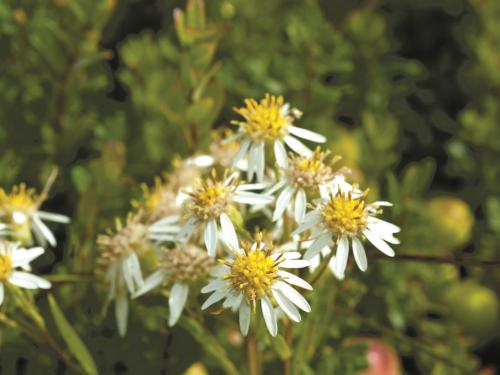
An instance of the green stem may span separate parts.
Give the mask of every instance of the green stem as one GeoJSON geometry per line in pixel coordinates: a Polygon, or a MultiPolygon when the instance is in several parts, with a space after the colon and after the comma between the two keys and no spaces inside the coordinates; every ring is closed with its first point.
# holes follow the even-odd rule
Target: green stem
{"type": "Polygon", "coordinates": [[[257,345],[257,340],[255,334],[251,333],[246,337],[247,347],[247,357],[248,369],[249,375],[261,375],[259,360],[258,350],[257,345]]]}

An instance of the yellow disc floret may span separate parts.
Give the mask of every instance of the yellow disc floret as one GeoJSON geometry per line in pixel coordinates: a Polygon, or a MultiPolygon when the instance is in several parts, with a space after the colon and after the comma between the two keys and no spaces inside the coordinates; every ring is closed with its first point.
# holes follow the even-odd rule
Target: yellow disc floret
{"type": "Polygon", "coordinates": [[[43,198],[37,195],[34,189],[25,187],[27,186],[23,182],[19,185],[14,186],[8,195],[5,190],[0,188],[0,214],[10,223],[23,223],[35,211],[43,199],[43,198]]]}
{"type": "Polygon", "coordinates": [[[339,160],[339,156],[334,157],[328,164],[324,160],[329,156],[329,152],[322,152],[318,146],[311,156],[291,155],[289,161],[289,165],[285,171],[285,173],[290,180],[297,185],[306,188],[317,187],[317,186],[325,183],[334,177],[334,173],[331,166],[339,160]]]}
{"type": "Polygon", "coordinates": [[[266,247],[259,239],[256,244],[256,248],[252,250],[246,242],[242,244],[243,253],[238,253],[232,263],[228,262],[224,263],[230,268],[230,273],[223,277],[228,280],[228,285],[232,286],[237,291],[242,292],[250,305],[255,309],[256,301],[270,293],[273,281],[279,278],[278,273],[278,265],[280,262],[280,257],[274,260],[271,254],[272,249],[266,247]]]}
{"type": "Polygon", "coordinates": [[[288,127],[295,117],[299,117],[300,112],[296,110],[290,114],[284,110],[284,100],[282,96],[277,97],[266,93],[266,97],[259,102],[253,99],[245,99],[245,107],[238,108],[234,108],[234,111],[244,117],[246,121],[232,121],[232,124],[239,125],[246,134],[254,140],[262,142],[275,140],[284,136],[288,127]]]}
{"type": "Polygon", "coordinates": [[[12,269],[12,265],[10,256],[6,254],[1,254],[0,252],[0,281],[4,281],[5,280],[10,276],[12,269]]]}
{"type": "Polygon", "coordinates": [[[219,217],[222,213],[227,212],[230,207],[232,200],[232,194],[238,183],[236,180],[231,184],[226,184],[221,181],[217,181],[215,170],[212,170],[212,176],[200,183],[193,193],[190,193],[191,198],[188,203],[188,210],[202,220],[206,220],[219,217]]]}
{"type": "Polygon", "coordinates": [[[365,229],[367,222],[367,214],[365,210],[365,203],[364,196],[353,197],[351,193],[342,193],[338,192],[335,196],[331,196],[329,200],[321,209],[321,214],[326,225],[335,233],[341,235],[355,236],[360,234],[365,229]]]}

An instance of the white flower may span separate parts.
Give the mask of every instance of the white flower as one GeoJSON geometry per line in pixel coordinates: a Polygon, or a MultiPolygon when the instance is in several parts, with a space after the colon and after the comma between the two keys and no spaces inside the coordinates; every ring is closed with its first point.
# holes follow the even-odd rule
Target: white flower
{"type": "Polygon", "coordinates": [[[201,281],[205,281],[211,269],[215,266],[215,262],[212,258],[208,257],[206,252],[196,246],[187,244],[189,245],[181,245],[171,250],[166,248],[161,249],[159,265],[159,269],[144,280],[144,284],[134,293],[133,298],[139,297],[144,294],[160,285],[165,284],[169,285],[170,292],[168,301],[170,313],[168,322],[169,326],[175,325],[180,317],[187,301],[190,287],[195,285],[201,281]]]}
{"type": "Polygon", "coordinates": [[[297,252],[274,251],[272,247],[266,246],[262,240],[262,235],[258,235],[255,243],[251,247],[245,243],[239,248],[219,266],[213,274],[217,277],[202,289],[202,293],[212,293],[201,308],[204,309],[224,299],[223,307],[239,312],[239,324],[241,333],[246,336],[250,327],[251,313],[255,311],[259,302],[266,326],[272,336],[276,336],[278,331],[277,314],[272,299],[276,302],[278,306],[292,321],[300,322],[301,318],[298,308],[308,313],[311,309],[306,299],[290,285],[298,286],[305,289],[312,290],[312,286],[299,277],[282,269],[286,268],[302,268],[310,265],[307,261],[299,259],[301,254],[297,252]]]}
{"type": "Polygon", "coordinates": [[[5,232],[10,235],[15,239],[23,243],[31,243],[31,230],[39,243],[44,247],[47,242],[52,246],[56,246],[57,242],[52,232],[43,221],[48,221],[65,224],[71,222],[67,216],[38,210],[45,198],[45,194],[37,195],[34,189],[27,188],[25,184],[21,184],[14,186],[9,195],[2,189],[0,189],[0,221],[7,225],[5,232]]]}
{"type": "Polygon", "coordinates": [[[367,239],[378,249],[385,254],[392,257],[395,253],[388,243],[393,244],[400,243],[393,235],[401,230],[395,225],[375,217],[383,211],[379,207],[393,205],[388,202],[381,201],[365,204],[365,194],[358,195],[358,190],[351,185],[347,184],[336,188],[337,194],[330,194],[328,198],[322,200],[315,209],[307,214],[304,221],[292,234],[298,234],[307,230],[311,230],[314,241],[304,254],[304,259],[311,260],[334,241],[337,245],[335,265],[335,274],[339,277],[343,276],[347,263],[350,248],[352,248],[356,264],[360,270],[365,271],[367,267],[367,259],[362,240],[367,239]]]}
{"type": "Polygon", "coordinates": [[[324,194],[334,179],[335,175],[330,165],[341,159],[337,156],[327,165],[324,159],[330,154],[327,152],[322,152],[318,146],[313,153],[307,156],[298,155],[296,156],[291,156],[287,166],[282,168],[283,178],[269,190],[265,194],[272,194],[281,189],[277,199],[275,209],[273,215],[273,222],[281,218],[285,211],[292,212],[296,222],[300,224],[303,220],[305,215],[307,202],[307,194],[324,194]]]}
{"type": "Polygon", "coordinates": [[[233,168],[238,164],[240,160],[248,154],[247,178],[250,182],[255,174],[259,182],[264,180],[265,158],[265,144],[272,144],[277,165],[285,168],[287,164],[287,154],[285,148],[285,144],[296,153],[303,155],[309,155],[313,152],[295,137],[323,144],[327,139],[320,134],[301,128],[296,127],[292,125],[295,119],[301,117],[301,112],[295,108],[291,109],[281,96],[277,97],[267,94],[259,103],[253,99],[245,99],[246,107],[234,108],[235,112],[244,117],[244,121],[231,121],[240,127],[236,135],[227,139],[228,142],[240,139],[241,143],[240,149],[233,160],[233,168]]]}
{"type": "Polygon", "coordinates": [[[265,184],[240,184],[235,173],[221,181],[218,180],[214,169],[211,176],[194,187],[183,202],[186,213],[182,227],[177,231],[176,224],[178,219],[174,216],[162,219],[151,226],[150,232],[154,235],[153,239],[159,239],[161,235],[166,240],[175,240],[183,243],[187,242],[196,229],[201,226],[204,240],[208,254],[213,257],[216,255],[216,250],[219,234],[219,226],[222,239],[229,247],[238,248],[238,243],[235,229],[230,217],[230,212],[235,209],[235,204],[266,204],[272,201],[272,197],[255,193],[250,190],[263,189],[265,184]],[[177,232],[176,237],[172,235],[177,232]]]}
{"type": "Polygon", "coordinates": [[[110,232],[105,235],[98,235],[97,242],[101,250],[100,260],[107,267],[105,275],[105,279],[109,285],[109,290],[108,301],[115,301],[115,312],[119,334],[124,337],[127,328],[128,306],[128,294],[134,294],[144,283],[139,259],[139,255],[151,250],[151,245],[148,239],[148,227],[138,222],[139,216],[129,216],[125,226],[119,221],[116,222],[116,229],[115,233],[110,232]]]}
{"type": "Polygon", "coordinates": [[[44,253],[44,249],[40,247],[36,247],[28,249],[18,247],[19,244],[7,242],[0,242],[0,304],[2,304],[4,297],[4,283],[8,282],[19,287],[27,289],[48,289],[52,286],[50,282],[42,278],[25,271],[30,271],[31,269],[30,262],[44,253]],[[22,269],[23,271],[19,271],[18,269],[22,269]]]}

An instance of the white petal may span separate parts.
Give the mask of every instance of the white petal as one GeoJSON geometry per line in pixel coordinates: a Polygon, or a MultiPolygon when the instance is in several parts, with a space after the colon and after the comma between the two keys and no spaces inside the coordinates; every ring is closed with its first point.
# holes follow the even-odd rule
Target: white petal
{"type": "Polygon", "coordinates": [[[249,153],[248,159],[247,180],[248,182],[252,182],[253,176],[256,172],[257,165],[259,156],[259,152],[258,147],[256,143],[253,143],[250,148],[249,153]]]}
{"type": "Polygon", "coordinates": [[[249,184],[241,184],[237,186],[236,191],[241,191],[256,190],[260,190],[265,189],[268,185],[268,183],[253,183],[249,184]]]}
{"type": "Polygon", "coordinates": [[[261,306],[262,312],[266,326],[271,336],[276,336],[278,328],[277,324],[276,315],[273,307],[271,303],[267,297],[263,297],[261,301],[261,306]]]}
{"type": "Polygon", "coordinates": [[[42,211],[38,211],[36,215],[40,217],[40,219],[66,224],[70,222],[70,218],[64,215],[53,213],[42,211]]]}
{"type": "Polygon", "coordinates": [[[211,295],[209,297],[203,304],[201,308],[203,310],[204,310],[209,307],[215,303],[219,302],[221,300],[228,294],[228,290],[226,289],[220,289],[216,291],[211,295]]]}
{"type": "Polygon", "coordinates": [[[117,323],[119,335],[122,337],[125,336],[127,330],[128,310],[128,301],[126,296],[119,296],[115,301],[115,316],[117,323]]]}
{"type": "Polygon", "coordinates": [[[295,219],[298,224],[302,223],[304,219],[305,214],[306,210],[307,198],[304,189],[300,188],[296,194],[295,203],[295,209],[294,213],[295,215],[295,219]]]}
{"type": "Polygon", "coordinates": [[[151,224],[150,228],[163,227],[164,225],[168,225],[167,226],[178,222],[180,218],[180,216],[178,215],[171,215],[173,216],[168,216],[161,219],[151,224]]]}
{"type": "Polygon", "coordinates": [[[251,313],[251,309],[247,302],[243,301],[240,306],[239,311],[239,325],[241,333],[243,336],[247,336],[250,324],[251,313]]]}
{"type": "Polygon", "coordinates": [[[316,239],[313,243],[307,250],[304,255],[304,259],[309,260],[319,253],[326,246],[328,246],[332,239],[332,235],[330,232],[326,232],[316,239]]]}
{"type": "Polygon", "coordinates": [[[152,274],[147,277],[144,281],[144,282],[135,292],[132,296],[132,298],[136,298],[142,295],[155,288],[164,282],[166,275],[165,271],[161,270],[157,270],[152,274]]]}
{"type": "Polygon", "coordinates": [[[284,178],[281,180],[269,189],[269,190],[264,192],[265,195],[272,195],[277,191],[279,190],[287,184],[288,184],[288,180],[285,178],[284,178]]]}
{"type": "Polygon", "coordinates": [[[376,201],[374,202],[373,202],[369,205],[378,206],[388,206],[390,207],[394,205],[390,202],[386,201],[376,201]]]}
{"type": "Polygon", "coordinates": [[[277,165],[282,168],[286,168],[288,165],[288,158],[285,147],[281,140],[276,140],[274,143],[274,152],[277,165]]]}
{"type": "Polygon", "coordinates": [[[36,214],[32,216],[33,222],[33,223],[38,229],[43,236],[48,242],[53,247],[57,245],[57,242],[53,234],[47,226],[43,223],[39,217],[36,214]]]}
{"type": "Polygon", "coordinates": [[[237,153],[234,157],[232,164],[232,169],[234,169],[240,160],[244,157],[248,150],[251,142],[250,140],[245,140],[241,143],[239,151],[237,153]]]}
{"type": "Polygon", "coordinates": [[[285,143],[294,151],[299,154],[306,157],[310,157],[312,155],[312,151],[308,148],[301,142],[295,138],[291,136],[288,135],[284,137],[284,139],[285,143]]]}
{"type": "Polygon", "coordinates": [[[275,210],[273,216],[273,221],[275,221],[279,219],[283,214],[289,204],[295,190],[296,189],[292,186],[288,186],[280,193],[277,199],[276,204],[275,210]]]}
{"type": "Polygon", "coordinates": [[[191,217],[184,225],[177,235],[176,240],[180,242],[187,242],[192,234],[198,222],[197,218],[191,217]]]}
{"type": "Polygon", "coordinates": [[[206,286],[201,289],[201,293],[209,293],[222,288],[226,286],[227,285],[227,281],[226,280],[216,279],[209,282],[206,286]]]}
{"type": "Polygon", "coordinates": [[[301,278],[289,272],[282,270],[278,270],[277,274],[282,277],[284,281],[290,284],[295,285],[307,290],[311,290],[313,289],[311,285],[307,282],[301,278]]]}
{"type": "Polygon", "coordinates": [[[306,312],[310,312],[311,308],[309,304],[305,298],[298,292],[292,287],[286,283],[282,281],[277,281],[273,284],[273,288],[279,289],[284,295],[286,297],[293,303],[302,310],[306,312]]]}
{"type": "Polygon", "coordinates": [[[12,266],[15,268],[29,263],[36,258],[43,254],[46,251],[41,247],[35,247],[30,249],[26,249],[22,248],[14,250],[11,255],[12,266]]]}
{"type": "Polygon", "coordinates": [[[299,312],[298,310],[290,300],[283,295],[281,291],[274,289],[272,292],[273,296],[278,304],[279,306],[283,311],[292,321],[299,322],[301,321],[301,317],[299,312]]]}
{"type": "Polygon", "coordinates": [[[375,217],[369,216],[368,219],[368,224],[380,226],[383,230],[388,232],[391,233],[396,233],[400,232],[400,228],[397,226],[393,224],[383,220],[375,217]]]}
{"type": "Polygon", "coordinates": [[[127,258],[128,262],[127,261],[130,272],[130,276],[131,275],[137,287],[141,286],[144,282],[142,275],[139,259],[136,253],[132,252],[127,258]]]}
{"type": "Polygon", "coordinates": [[[352,240],[352,244],[353,252],[356,263],[361,271],[366,271],[367,267],[367,260],[365,251],[363,246],[359,239],[353,236],[352,240]]]}
{"type": "Polygon", "coordinates": [[[206,224],[204,232],[204,239],[205,245],[207,249],[208,255],[211,257],[215,257],[216,253],[217,237],[217,228],[216,221],[213,219],[209,221],[206,224]]]}
{"type": "Polygon", "coordinates": [[[234,250],[238,249],[239,245],[238,240],[235,229],[229,217],[223,212],[220,217],[220,221],[222,234],[224,241],[228,247],[234,250]]]}
{"type": "Polygon", "coordinates": [[[262,182],[264,178],[265,162],[265,144],[263,143],[259,143],[257,149],[258,155],[256,168],[257,180],[260,182],[262,182]]]}
{"type": "Polygon", "coordinates": [[[170,291],[169,301],[169,305],[170,313],[168,323],[170,327],[176,324],[183,310],[186,303],[189,291],[189,288],[186,284],[177,282],[172,287],[170,291]]]}
{"type": "Polygon", "coordinates": [[[401,242],[396,238],[395,238],[393,234],[386,231],[385,228],[378,225],[368,223],[370,224],[367,225],[367,229],[373,233],[376,236],[389,243],[394,244],[398,244],[401,242]]]}
{"type": "Polygon", "coordinates": [[[322,135],[312,131],[306,129],[293,126],[289,125],[287,129],[292,134],[303,139],[309,140],[313,142],[320,143],[325,143],[326,141],[326,137],[322,135]]]}
{"type": "Polygon", "coordinates": [[[305,218],[303,223],[295,230],[292,232],[292,236],[294,236],[306,231],[319,224],[322,222],[322,218],[319,214],[314,211],[310,211],[314,213],[315,214],[307,214],[305,218]]]}
{"type": "Polygon", "coordinates": [[[193,165],[199,168],[206,168],[212,166],[214,163],[214,159],[212,156],[208,155],[200,155],[189,158],[186,161],[188,165],[193,165]]]}
{"type": "Polygon", "coordinates": [[[393,249],[385,242],[370,231],[366,229],[365,229],[363,233],[366,237],[375,247],[388,256],[393,257],[395,256],[395,253],[393,249]]]}
{"type": "Polygon", "coordinates": [[[279,264],[280,269],[281,268],[304,268],[309,266],[310,265],[308,260],[286,260],[279,264]]]}
{"type": "Polygon", "coordinates": [[[336,258],[336,272],[334,272],[338,275],[343,275],[345,271],[347,264],[348,257],[349,251],[349,242],[347,237],[346,236],[342,236],[337,247],[336,258]]]}
{"type": "Polygon", "coordinates": [[[234,292],[230,294],[229,295],[225,300],[223,304],[223,307],[226,308],[232,308],[237,307],[240,305],[243,298],[243,294],[241,292],[235,293],[237,292],[234,292]]]}
{"type": "Polygon", "coordinates": [[[272,202],[273,201],[273,197],[264,195],[265,194],[259,194],[248,192],[237,192],[234,197],[234,201],[238,203],[245,204],[257,205],[262,204],[267,204],[272,202]]]}
{"type": "Polygon", "coordinates": [[[4,298],[4,287],[3,283],[0,282],[0,306],[3,302],[4,298]]]}
{"type": "Polygon", "coordinates": [[[20,287],[28,289],[48,289],[52,286],[50,282],[42,278],[32,274],[26,272],[18,271],[13,271],[8,280],[11,283],[20,287]]]}

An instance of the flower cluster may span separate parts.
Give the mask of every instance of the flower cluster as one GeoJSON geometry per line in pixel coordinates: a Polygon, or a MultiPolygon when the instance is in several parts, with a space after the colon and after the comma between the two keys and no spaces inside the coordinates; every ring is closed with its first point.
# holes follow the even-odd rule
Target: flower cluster
{"type": "Polygon", "coordinates": [[[50,282],[29,272],[31,268],[30,263],[43,254],[47,245],[56,246],[56,238],[44,221],[60,223],[69,223],[69,218],[63,215],[42,211],[40,207],[47,197],[47,192],[53,180],[49,179],[43,193],[38,195],[34,188],[29,188],[23,183],[13,186],[9,193],[0,187],[0,305],[4,302],[5,287],[9,285],[26,289],[47,289],[51,287],[50,282]],[[40,246],[33,247],[35,240],[40,246]]]}
{"type": "Polygon", "coordinates": [[[301,112],[285,103],[284,99],[267,94],[263,100],[246,99],[244,107],[233,109],[244,119],[231,122],[238,127],[236,134],[225,130],[226,139],[216,136],[208,155],[197,155],[183,161],[176,160],[173,171],[162,180],[156,180],[154,188],[143,187],[144,199],[133,203],[136,211],[126,225],[118,227],[116,232],[99,238],[103,260],[108,260],[107,278],[111,288],[110,296],[118,305],[117,316],[121,334],[125,332],[127,296],[137,298],[159,287],[168,295],[169,326],[176,324],[187,306],[198,302],[197,293],[211,293],[201,306],[202,311],[222,301],[222,308],[238,312],[240,332],[247,336],[251,325],[251,316],[260,309],[270,335],[277,335],[280,318],[286,317],[295,322],[301,322],[300,310],[308,313],[312,308],[299,290],[308,291],[313,289],[302,270],[319,264],[321,255],[326,256],[335,276],[343,278],[348,262],[348,254],[352,248],[355,262],[362,271],[367,270],[366,240],[388,256],[395,256],[390,244],[399,243],[394,235],[399,231],[398,227],[379,218],[383,206],[390,206],[389,201],[368,202],[368,192],[347,181],[346,169],[334,169],[340,158],[317,146],[313,151],[296,138],[316,143],[325,143],[326,137],[295,125],[295,121],[301,118],[301,112]],[[267,238],[259,230],[254,237],[249,232],[245,218],[268,214],[274,228],[266,228],[267,238]],[[142,278],[141,261],[146,253],[154,256],[153,268],[149,263],[149,276],[142,278]],[[265,158],[267,146],[274,150],[274,158],[265,158]]]}

